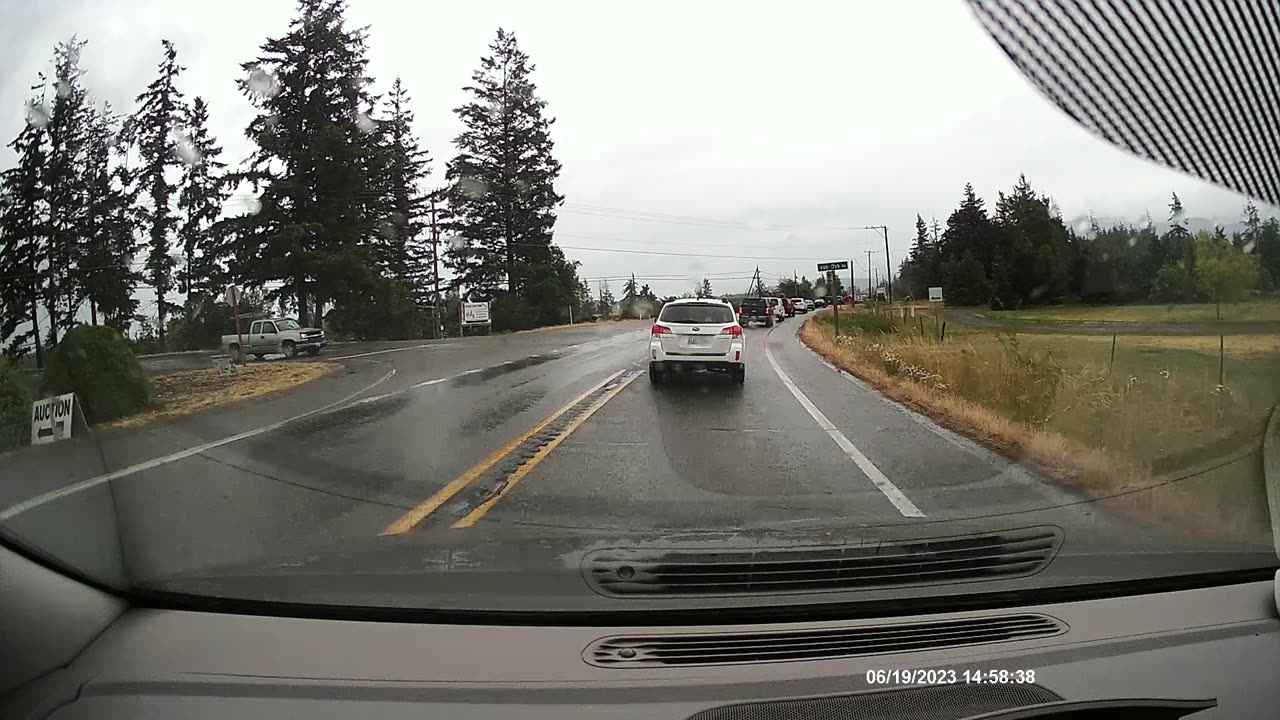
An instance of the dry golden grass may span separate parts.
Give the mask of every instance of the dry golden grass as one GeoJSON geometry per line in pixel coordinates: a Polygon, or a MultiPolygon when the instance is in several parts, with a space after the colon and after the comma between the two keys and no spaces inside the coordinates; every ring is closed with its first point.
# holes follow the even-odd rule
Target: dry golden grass
{"type": "MultiPolygon", "coordinates": [[[[1265,511],[1258,513],[1262,482],[1245,462],[1183,482],[1173,475],[1156,475],[1144,460],[1089,444],[1049,428],[1014,419],[996,409],[960,395],[928,375],[922,379],[892,373],[866,355],[865,343],[837,342],[826,325],[807,321],[800,331],[801,341],[837,366],[878,388],[884,395],[930,417],[941,424],[1039,472],[1043,477],[1094,500],[1098,506],[1138,521],[1175,527],[1195,535],[1253,540],[1270,535],[1265,511]]],[[[1010,379],[999,357],[979,356],[972,346],[963,342],[941,344],[915,338],[898,338],[891,341],[895,353],[911,362],[922,362],[916,352],[930,352],[928,366],[950,368],[949,377],[993,388],[1010,379]]],[[[1121,413],[1115,416],[1118,423],[1133,419],[1121,413]]]]}
{"type": "Polygon", "coordinates": [[[188,371],[159,376],[151,379],[152,399],[150,407],[136,414],[101,425],[99,429],[110,430],[146,425],[160,420],[188,415],[215,407],[260,397],[292,388],[338,370],[342,365],[329,362],[268,362],[243,365],[239,374],[225,377],[219,375],[215,369],[188,371]]]}

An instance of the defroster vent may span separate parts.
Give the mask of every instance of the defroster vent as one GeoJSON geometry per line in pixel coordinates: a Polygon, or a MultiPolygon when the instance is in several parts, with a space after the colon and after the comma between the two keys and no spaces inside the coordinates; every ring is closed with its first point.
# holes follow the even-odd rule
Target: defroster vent
{"type": "Polygon", "coordinates": [[[916,540],[886,540],[813,546],[754,546],[748,549],[622,548],[593,551],[584,558],[584,575],[598,593],[618,597],[760,595],[826,592],[940,584],[1012,578],[1035,574],[1046,566],[1061,545],[1061,533],[1057,527],[1043,526],[986,534],[916,540]]]}
{"type": "Polygon", "coordinates": [[[618,636],[598,640],[585,650],[584,657],[590,664],[606,667],[641,667],[711,665],[831,659],[929,650],[1048,637],[1065,632],[1066,626],[1052,617],[1036,614],[1014,614],[955,620],[833,628],[800,631],[618,636]]]}

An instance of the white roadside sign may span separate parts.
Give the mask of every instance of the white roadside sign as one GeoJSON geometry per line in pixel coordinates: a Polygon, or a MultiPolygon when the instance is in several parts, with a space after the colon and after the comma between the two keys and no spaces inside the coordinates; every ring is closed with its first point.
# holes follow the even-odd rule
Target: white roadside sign
{"type": "Polygon", "coordinates": [[[70,438],[72,434],[74,403],[75,397],[73,393],[34,401],[32,406],[31,445],[51,443],[60,440],[70,438]]]}
{"type": "Polygon", "coordinates": [[[928,288],[930,302],[943,302],[943,296],[942,287],[938,286],[928,288]]]}
{"type": "Polygon", "coordinates": [[[462,322],[467,325],[480,324],[490,324],[490,309],[488,303],[482,302],[464,302],[462,306],[462,322]]]}

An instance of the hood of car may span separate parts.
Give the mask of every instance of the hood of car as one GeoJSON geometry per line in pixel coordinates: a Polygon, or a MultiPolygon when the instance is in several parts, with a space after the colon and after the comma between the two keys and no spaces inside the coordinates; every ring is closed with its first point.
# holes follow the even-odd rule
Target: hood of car
{"type": "Polygon", "coordinates": [[[1055,587],[1073,587],[1276,565],[1271,547],[1144,544],[1097,535],[1072,537],[1053,525],[993,527],[989,524],[952,523],[944,527],[762,529],[749,531],[697,530],[633,533],[597,529],[496,526],[487,532],[465,533],[446,529],[310,547],[302,551],[256,557],[146,582],[142,589],[202,596],[326,605],[494,612],[598,612],[624,610],[677,611],[816,605],[836,602],[879,603],[953,598],[959,593],[1030,592],[1055,587]],[[686,573],[705,573],[714,567],[709,586],[691,587],[686,573]],[[796,582],[824,572],[831,583],[796,582]],[[775,573],[785,562],[799,573],[775,573]],[[966,553],[959,566],[956,553],[966,553]]]}

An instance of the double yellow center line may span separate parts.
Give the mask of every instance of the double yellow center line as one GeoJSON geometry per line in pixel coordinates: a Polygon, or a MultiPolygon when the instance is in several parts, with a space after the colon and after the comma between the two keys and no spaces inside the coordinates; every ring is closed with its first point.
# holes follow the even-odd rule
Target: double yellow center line
{"type": "Polygon", "coordinates": [[[626,378],[618,379],[628,371],[620,369],[552,413],[517,437],[491,453],[427,499],[408,511],[384,529],[380,535],[393,535],[405,533],[417,526],[450,499],[477,479],[501,460],[591,396],[607,388],[607,392],[579,414],[535,453],[512,472],[501,489],[486,498],[464,516],[452,524],[451,528],[467,528],[473,526],[488,510],[587,419],[642,373],[632,371],[626,378]]]}

